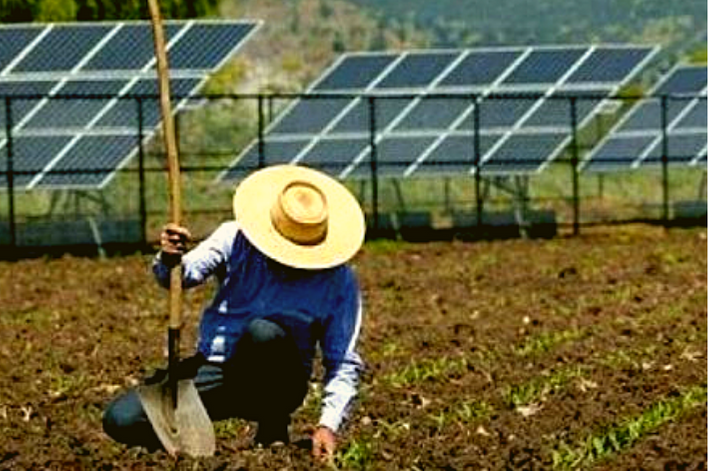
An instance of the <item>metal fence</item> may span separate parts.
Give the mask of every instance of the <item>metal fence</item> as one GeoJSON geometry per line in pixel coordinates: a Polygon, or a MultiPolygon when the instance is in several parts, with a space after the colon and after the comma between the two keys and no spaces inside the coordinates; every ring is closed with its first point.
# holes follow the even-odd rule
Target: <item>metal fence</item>
{"type": "MultiPolygon", "coordinates": [[[[355,133],[341,135],[338,149],[347,149],[348,137],[362,149],[356,170],[343,179],[359,199],[367,214],[370,236],[384,235],[422,240],[440,236],[470,238],[504,235],[551,236],[560,228],[577,235],[585,224],[641,221],[664,224],[706,223],[706,147],[692,158],[675,159],[671,149],[676,146],[670,125],[674,103],[701,100],[706,108],[706,96],[609,96],[588,94],[556,96],[530,93],[513,95],[439,94],[414,95],[408,94],[368,95],[338,94],[240,94],[173,97],[178,114],[176,119],[182,169],[186,220],[198,237],[208,234],[220,220],[231,217],[231,196],[238,177],[258,168],[291,160],[287,145],[276,146],[272,133],[282,113],[299,100],[330,100],[358,98],[365,110],[355,133]],[[504,158],[491,160],[484,142],[497,132],[519,133],[520,129],[492,128],[484,123],[482,103],[536,100],[558,101],[554,109],[567,113],[564,125],[554,131],[566,136],[553,159],[526,158],[532,150],[524,142],[507,147],[504,158]],[[418,139],[430,147],[448,135],[457,137],[455,152],[435,161],[420,160],[426,171],[406,173],[420,156],[411,155],[411,145],[385,145],[389,130],[379,117],[391,102],[419,99],[470,103],[464,129],[429,129],[404,132],[400,139],[418,139]],[[605,172],[585,171],[585,160],[633,104],[654,102],[661,154],[650,164],[630,165],[631,154],[622,163],[613,155],[605,172]],[[586,102],[602,100],[599,112],[587,113],[586,102]],[[225,181],[220,178],[231,169],[237,178],[225,181]]],[[[152,243],[167,215],[167,187],[163,148],[158,126],[158,97],[151,95],[118,96],[96,95],[15,95],[2,97],[4,134],[0,142],[0,188],[6,192],[0,202],[0,253],[6,258],[25,251],[44,252],[55,248],[80,247],[102,251],[120,247],[144,247],[152,243]],[[125,118],[118,127],[102,127],[92,123],[71,126],[72,117],[96,101],[121,103],[125,118]],[[102,160],[101,136],[118,135],[132,142],[132,150],[120,162],[102,160]],[[60,113],[40,127],[28,126],[27,111],[55,100],[66,104],[60,113]],[[59,144],[74,141],[79,136],[94,136],[98,144],[64,166],[55,164],[67,155],[59,144]],[[101,184],[40,185],[35,183],[61,175],[97,177],[101,184]],[[47,147],[59,146],[54,156],[47,147]]],[[[335,174],[349,163],[334,155],[311,158],[299,162],[335,174]]]]}

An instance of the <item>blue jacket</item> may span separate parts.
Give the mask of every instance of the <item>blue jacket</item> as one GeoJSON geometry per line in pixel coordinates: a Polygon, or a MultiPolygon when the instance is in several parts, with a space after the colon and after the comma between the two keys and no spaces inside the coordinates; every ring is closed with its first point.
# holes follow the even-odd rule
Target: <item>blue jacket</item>
{"type": "MultiPolygon", "coordinates": [[[[223,224],[209,237],[183,257],[183,286],[187,288],[201,284],[213,275],[218,279],[219,288],[214,298],[201,317],[198,349],[209,361],[224,362],[233,354],[235,345],[250,321],[256,318],[271,318],[291,328],[300,352],[301,360],[309,376],[316,345],[320,348],[325,369],[323,407],[319,423],[336,431],[346,416],[354,398],[363,364],[355,349],[361,322],[361,298],[355,274],[349,266],[344,265],[324,270],[299,270],[284,266],[264,256],[250,243],[239,229],[237,221],[223,224]]],[[[157,256],[153,271],[162,286],[169,286],[169,270],[157,256]]]]}

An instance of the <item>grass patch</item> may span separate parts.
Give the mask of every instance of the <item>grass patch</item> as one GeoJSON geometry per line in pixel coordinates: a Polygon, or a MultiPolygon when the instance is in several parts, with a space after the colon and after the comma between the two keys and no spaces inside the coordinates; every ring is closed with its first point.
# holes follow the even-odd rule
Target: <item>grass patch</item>
{"type": "Polygon", "coordinates": [[[435,380],[464,373],[468,368],[468,360],[464,358],[452,358],[442,357],[434,359],[427,359],[417,363],[412,363],[399,372],[396,372],[386,376],[381,380],[385,383],[395,387],[402,387],[422,382],[428,380],[435,380]]]}
{"type": "Polygon", "coordinates": [[[374,446],[370,440],[364,438],[360,440],[353,440],[348,443],[336,453],[335,461],[336,465],[331,468],[335,469],[341,468],[346,469],[367,469],[373,463],[374,457],[374,446]]]}
{"type": "Polygon", "coordinates": [[[547,376],[534,377],[528,382],[517,385],[508,386],[503,394],[503,402],[510,408],[515,408],[533,403],[550,393],[562,389],[574,379],[585,376],[586,372],[580,366],[576,365],[569,368],[565,368],[555,372],[547,376]]]}
{"type": "Polygon", "coordinates": [[[567,470],[585,467],[630,447],[665,423],[676,419],[689,410],[706,403],[707,389],[706,385],[692,387],[678,396],[664,399],[654,404],[638,416],[628,418],[589,436],[579,444],[570,446],[564,442],[552,453],[553,470],[567,470]]]}
{"type": "Polygon", "coordinates": [[[475,421],[488,418],[494,410],[493,406],[485,401],[475,401],[463,402],[436,414],[431,414],[430,417],[436,425],[439,432],[448,425],[455,422],[462,423],[467,425],[475,421]]]}
{"type": "Polygon", "coordinates": [[[214,422],[215,436],[216,434],[217,439],[234,439],[238,437],[243,428],[247,425],[247,421],[237,418],[230,419],[214,422]]]}
{"type": "Polygon", "coordinates": [[[561,344],[581,339],[589,334],[588,329],[572,329],[570,330],[558,331],[545,333],[526,339],[522,345],[515,348],[514,351],[517,355],[524,356],[533,356],[538,354],[545,353],[555,348],[561,344]]]}

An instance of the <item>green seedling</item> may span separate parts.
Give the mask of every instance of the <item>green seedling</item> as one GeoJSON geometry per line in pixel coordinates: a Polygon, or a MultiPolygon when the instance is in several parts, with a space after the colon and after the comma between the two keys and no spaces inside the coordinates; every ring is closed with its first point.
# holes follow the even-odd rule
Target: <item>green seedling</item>
{"type": "Polygon", "coordinates": [[[536,402],[551,393],[565,388],[573,379],[585,376],[586,372],[579,366],[572,366],[572,367],[561,369],[547,376],[541,376],[533,378],[528,382],[507,387],[503,395],[504,402],[508,407],[513,409],[536,402]]]}
{"type": "Polygon", "coordinates": [[[572,329],[562,331],[543,333],[537,336],[532,337],[528,339],[520,346],[514,349],[516,354],[526,357],[544,353],[549,351],[564,343],[575,341],[589,335],[591,329],[572,329]]]}
{"type": "Polygon", "coordinates": [[[383,378],[383,382],[391,385],[395,387],[402,387],[422,382],[428,380],[435,380],[450,377],[448,376],[459,375],[467,371],[468,361],[464,358],[452,358],[442,357],[435,359],[426,359],[420,362],[412,363],[399,372],[396,372],[383,378]]]}
{"type": "Polygon", "coordinates": [[[589,436],[579,444],[575,446],[571,446],[565,443],[560,444],[552,454],[553,468],[557,470],[567,470],[590,466],[593,463],[610,456],[637,443],[640,439],[657,429],[663,424],[677,418],[691,409],[706,404],[707,389],[706,385],[691,387],[679,396],[659,401],[644,411],[638,416],[625,419],[595,434],[589,436]]]}
{"type": "Polygon", "coordinates": [[[346,469],[367,469],[373,461],[374,455],[373,445],[368,439],[364,439],[350,441],[337,453],[334,462],[330,464],[332,468],[337,469],[336,464],[341,468],[346,469]]]}

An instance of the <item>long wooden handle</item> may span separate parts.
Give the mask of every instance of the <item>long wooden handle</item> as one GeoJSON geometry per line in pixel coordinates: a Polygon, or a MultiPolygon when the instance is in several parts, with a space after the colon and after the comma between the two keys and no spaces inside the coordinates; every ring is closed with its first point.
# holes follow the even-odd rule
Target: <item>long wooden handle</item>
{"type": "MultiPolygon", "coordinates": [[[[167,157],[169,184],[169,200],[171,221],[178,226],[181,222],[181,192],[180,171],[174,124],[171,108],[170,87],[168,74],[169,69],[165,43],[165,39],[160,10],[157,0],[148,0],[153,30],[155,54],[157,61],[157,68],[163,132],[167,157]]],[[[170,285],[170,336],[169,347],[170,361],[179,358],[179,332],[182,322],[181,316],[182,306],[182,278],[181,267],[179,263],[171,269],[170,285]]]]}

